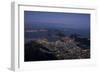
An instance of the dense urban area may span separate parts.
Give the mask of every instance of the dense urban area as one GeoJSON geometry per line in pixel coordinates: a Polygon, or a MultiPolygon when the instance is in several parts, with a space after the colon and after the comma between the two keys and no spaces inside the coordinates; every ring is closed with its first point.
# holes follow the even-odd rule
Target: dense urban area
{"type": "Polygon", "coordinates": [[[57,60],[72,59],[86,59],[90,58],[90,39],[88,38],[84,38],[80,37],[79,38],[77,34],[73,34],[69,36],[64,36],[61,34],[59,34],[59,39],[57,39],[54,41],[50,41],[46,38],[39,39],[33,40],[29,41],[31,42],[25,43],[25,56],[24,54],[25,58],[25,61],[35,61],[50,60],[57,60]]]}

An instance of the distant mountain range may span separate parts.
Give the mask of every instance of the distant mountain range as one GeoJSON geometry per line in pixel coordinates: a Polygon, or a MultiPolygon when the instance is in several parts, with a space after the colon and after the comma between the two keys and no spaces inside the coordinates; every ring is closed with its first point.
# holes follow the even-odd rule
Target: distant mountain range
{"type": "Polygon", "coordinates": [[[77,30],[75,29],[80,30],[80,29],[83,30],[87,30],[91,29],[87,27],[87,28],[74,27],[69,24],[61,24],[49,23],[40,23],[36,24],[32,23],[34,24],[25,24],[25,29],[33,29],[37,28],[35,29],[41,28],[39,29],[46,28],[57,28],[55,29],[59,28],[57,29],[61,28],[59,29],[63,28],[62,29],[64,28],[67,29],[65,28],[69,29],[73,29],[77,30]]]}

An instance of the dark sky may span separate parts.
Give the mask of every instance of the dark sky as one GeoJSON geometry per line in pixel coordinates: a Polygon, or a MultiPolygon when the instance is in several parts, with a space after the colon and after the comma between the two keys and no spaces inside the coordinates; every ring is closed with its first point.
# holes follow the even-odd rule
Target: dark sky
{"type": "Polygon", "coordinates": [[[32,26],[30,25],[43,24],[48,25],[49,24],[50,25],[51,23],[51,26],[57,26],[57,24],[62,27],[62,26],[65,27],[73,28],[78,29],[89,29],[90,27],[90,14],[86,14],[74,13],[65,13],[51,12],[46,12],[32,11],[24,11],[24,21],[25,25],[29,25],[32,26]]]}

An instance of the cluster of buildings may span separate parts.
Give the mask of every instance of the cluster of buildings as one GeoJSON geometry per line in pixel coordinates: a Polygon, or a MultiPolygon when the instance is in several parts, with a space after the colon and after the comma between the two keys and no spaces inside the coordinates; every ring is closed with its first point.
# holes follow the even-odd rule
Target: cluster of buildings
{"type": "MultiPolygon", "coordinates": [[[[45,38],[43,39],[39,39],[35,42],[37,42],[41,44],[48,49],[50,50],[48,51],[44,51],[47,53],[51,53],[57,57],[59,59],[79,59],[86,58],[90,58],[90,49],[83,49],[78,46],[77,47],[77,42],[73,41],[75,40],[69,37],[64,37],[60,39],[55,41],[50,42],[46,39],[45,38]]],[[[42,48],[41,51],[43,51],[42,48]]]]}

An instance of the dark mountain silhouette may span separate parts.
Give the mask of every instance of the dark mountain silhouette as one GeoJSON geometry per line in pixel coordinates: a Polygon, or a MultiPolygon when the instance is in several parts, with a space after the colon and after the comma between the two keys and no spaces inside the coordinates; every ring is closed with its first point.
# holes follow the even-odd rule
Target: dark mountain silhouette
{"type": "Polygon", "coordinates": [[[58,59],[51,53],[49,53],[42,51],[42,49],[46,51],[50,52],[50,50],[42,45],[36,42],[32,41],[32,42],[25,44],[25,51],[24,49],[25,55],[24,53],[25,59],[23,60],[28,61],[35,61],[48,60],[53,60],[58,59]]]}

